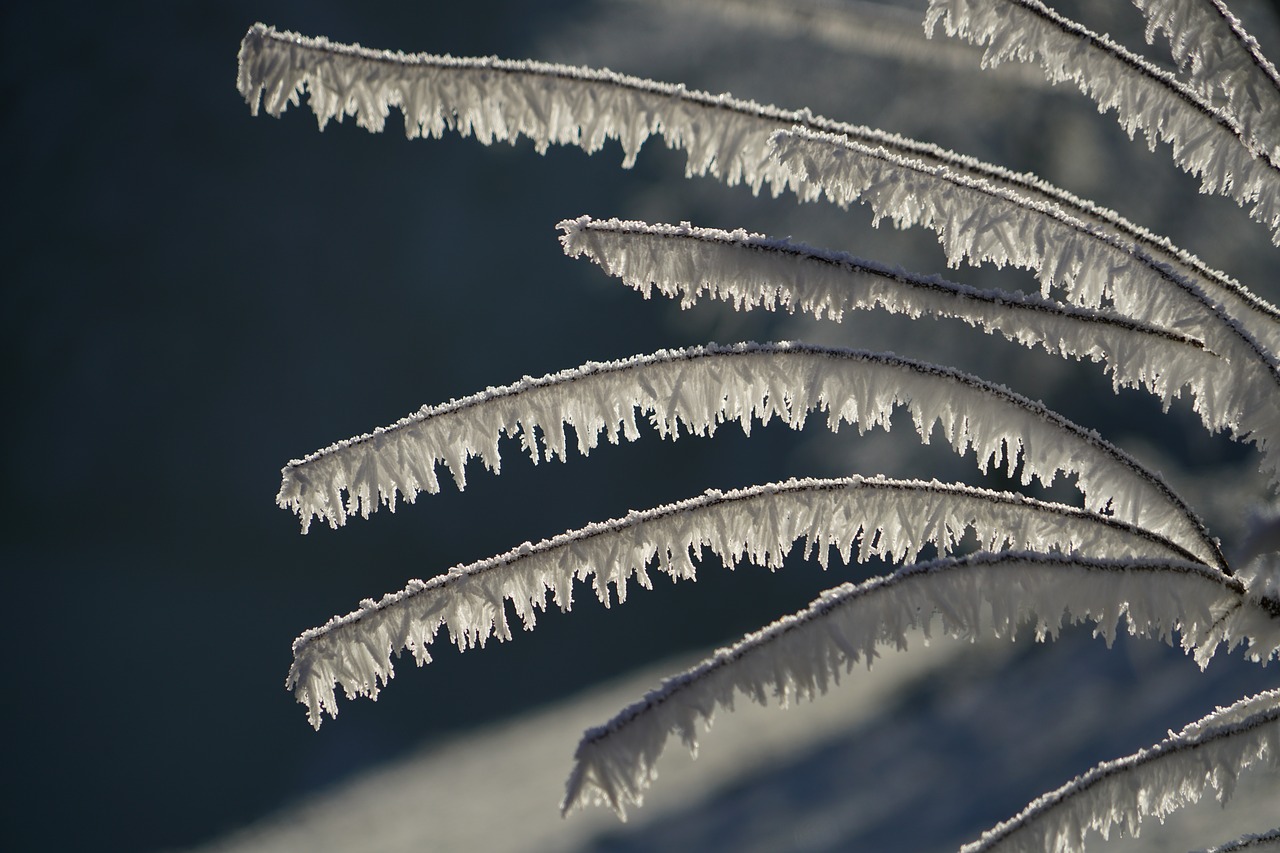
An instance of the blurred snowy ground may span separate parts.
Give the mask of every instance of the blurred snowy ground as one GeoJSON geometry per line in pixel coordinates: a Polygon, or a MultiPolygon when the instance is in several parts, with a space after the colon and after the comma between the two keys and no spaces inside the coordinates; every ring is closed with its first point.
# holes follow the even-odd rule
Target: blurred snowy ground
{"type": "MultiPolygon", "coordinates": [[[[696,761],[673,739],[659,764],[659,776],[641,808],[631,811],[625,824],[601,807],[560,818],[556,806],[573,748],[583,729],[602,722],[665,675],[683,668],[684,660],[669,661],[520,717],[432,745],[204,847],[197,853],[283,853],[287,851],[393,853],[413,851],[512,853],[543,851],[725,851],[952,850],[1013,810],[1000,811],[1030,790],[1050,789],[1083,769],[1082,758],[1150,732],[1152,716],[1203,706],[1203,697],[1258,688],[1258,668],[1231,661],[1203,676],[1185,659],[1149,643],[1120,641],[1103,673],[1096,664],[1101,643],[1076,630],[1058,644],[1029,650],[1014,645],[914,639],[908,653],[887,652],[871,671],[857,669],[823,699],[782,710],[742,701],[736,712],[720,716],[702,740],[696,761]]],[[[1098,849],[1133,851],[1193,850],[1247,833],[1272,829],[1280,800],[1280,774],[1246,770],[1233,799],[1222,809],[1211,796],[1162,825],[1148,821],[1138,838],[1119,839],[1098,849]]]]}
{"type": "Polygon", "coordinates": [[[481,850],[504,853],[583,850],[613,843],[631,844],[651,833],[671,830],[673,819],[691,820],[719,792],[753,777],[770,776],[850,727],[865,722],[904,685],[952,656],[959,644],[938,642],[927,648],[917,641],[914,654],[890,655],[888,664],[849,675],[850,688],[834,691],[825,702],[799,704],[782,712],[776,707],[763,708],[744,700],[736,713],[720,715],[704,740],[696,762],[676,738],[662,758],[659,783],[622,826],[608,809],[592,808],[561,818],[557,806],[573,750],[584,729],[603,722],[658,681],[694,661],[670,660],[518,718],[433,746],[234,837],[205,851],[340,850],[481,850]],[[500,804],[502,819],[494,819],[494,804],[500,804]]]}

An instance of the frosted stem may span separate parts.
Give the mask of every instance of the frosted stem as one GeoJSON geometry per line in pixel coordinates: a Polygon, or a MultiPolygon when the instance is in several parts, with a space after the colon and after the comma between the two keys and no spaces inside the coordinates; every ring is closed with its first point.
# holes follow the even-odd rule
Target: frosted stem
{"type": "Polygon", "coordinates": [[[914,561],[926,546],[948,554],[972,531],[982,548],[1072,552],[1096,556],[1141,556],[1191,560],[1190,554],[1162,537],[1097,513],[1011,494],[938,483],[855,477],[837,480],[797,480],[727,492],[712,491],[696,498],[598,523],[448,571],[427,581],[413,580],[403,589],[302,634],[293,644],[294,661],[286,682],[318,729],[324,712],[338,713],[334,687],[340,685],[348,696],[375,696],[393,674],[392,656],[407,648],[421,666],[432,659],[427,648],[444,627],[460,650],[485,645],[489,638],[511,639],[507,601],[528,631],[551,597],[564,611],[572,607],[574,582],[591,579],[598,599],[608,607],[612,585],[619,602],[626,601],[629,580],[650,589],[650,567],[677,579],[692,579],[707,549],[730,568],[744,560],[776,570],[797,541],[803,540],[803,557],[815,556],[825,570],[833,550],[847,563],[878,558],[897,562],[914,561]]]}
{"type": "Polygon", "coordinates": [[[1192,334],[1231,363],[1240,414],[1238,432],[1252,436],[1263,454],[1263,468],[1274,481],[1280,480],[1280,462],[1268,458],[1269,449],[1280,444],[1280,361],[1199,290],[1144,253],[1073,218],[1056,207],[1034,203],[1011,191],[842,137],[796,129],[775,133],[776,156],[808,183],[822,186],[830,199],[842,207],[859,200],[870,205],[877,221],[887,217],[899,228],[920,225],[935,231],[952,265],[987,262],[1035,270],[1046,294],[1051,286],[1063,287],[1070,302],[1093,307],[1110,301],[1118,313],[1144,323],[1192,334]]]}
{"type": "Polygon", "coordinates": [[[770,160],[768,139],[775,131],[797,126],[815,131],[838,134],[928,164],[937,165],[1014,190],[1029,199],[1062,208],[1076,218],[1121,237],[1192,280],[1276,352],[1280,352],[1280,311],[1200,260],[1115,213],[1026,174],[1021,174],[931,145],[880,131],[814,116],[806,110],[793,111],[605,71],[535,62],[398,53],[339,44],[254,24],[241,44],[238,87],[255,115],[260,108],[277,117],[305,91],[320,126],[352,114],[360,127],[380,132],[392,106],[403,111],[407,136],[440,136],[449,129],[488,143],[529,137],[540,152],[552,143],[575,145],[590,153],[599,150],[607,139],[618,139],[629,167],[650,135],[661,135],[668,146],[688,152],[686,175],[709,174],[730,184],[745,183],[755,192],[767,184],[774,196],[789,188],[805,199],[817,198],[818,189],[797,184],[795,175],[770,160]]]}
{"type": "Polygon", "coordinates": [[[587,257],[649,299],[655,290],[689,308],[705,296],[728,302],[741,312],[758,306],[770,310],[802,311],[839,322],[846,311],[878,308],[909,316],[954,317],[1028,347],[1040,346],[1052,354],[1104,362],[1115,387],[1143,387],[1160,398],[1166,410],[1184,388],[1189,389],[1197,413],[1211,432],[1237,427],[1246,404],[1237,394],[1239,371],[1188,336],[1124,318],[1110,312],[1074,307],[1014,292],[977,289],[839,253],[743,231],[729,232],[683,224],[676,226],[584,218],[559,223],[566,254],[587,257]]]}
{"type": "Polygon", "coordinates": [[[1280,76],[1272,63],[1263,56],[1257,42],[1220,0],[1134,0],[1135,5],[1147,16],[1146,38],[1150,44],[1158,31],[1168,39],[1173,59],[1190,78],[1190,83],[1200,95],[1234,120],[1251,144],[1275,158],[1280,155],[1280,76]]]}
{"type": "Polygon", "coordinates": [[[1202,853],[1277,853],[1280,849],[1280,827],[1265,833],[1246,835],[1231,842],[1202,851],[1202,853]]]}
{"type": "Polygon", "coordinates": [[[1085,838],[1092,830],[1106,839],[1117,826],[1123,834],[1138,836],[1140,822],[1152,816],[1162,821],[1172,811],[1198,801],[1206,790],[1213,789],[1222,804],[1233,794],[1239,771],[1264,763],[1273,771],[1280,770],[1280,691],[1270,691],[1242,700],[1230,708],[1222,709],[1151,747],[1124,758],[1099,764],[1073,781],[1037,799],[1020,814],[990,830],[977,841],[962,848],[961,853],[983,853],[1006,850],[1071,853],[1085,850],[1085,838]]]}
{"type": "Polygon", "coordinates": [[[628,804],[637,804],[656,774],[655,766],[671,734],[678,734],[686,746],[696,751],[698,733],[709,727],[718,709],[731,709],[739,695],[761,704],[813,700],[861,662],[872,663],[881,645],[906,649],[908,631],[924,630],[928,638],[935,613],[946,635],[972,639],[985,632],[1011,638],[1022,624],[1034,623],[1037,640],[1056,638],[1064,623],[1095,622],[1097,633],[1112,643],[1124,619],[1130,634],[1170,641],[1177,632],[1181,646],[1204,666],[1220,644],[1249,643],[1254,657],[1266,661],[1280,652],[1280,619],[1249,603],[1240,584],[1198,564],[1135,559],[1119,561],[1007,552],[924,563],[857,585],[847,584],[826,592],[803,611],[779,620],[666,682],[603,725],[586,731],[577,749],[562,808],[565,812],[589,803],[606,803],[623,817],[628,804]],[[1245,627],[1235,614],[1258,610],[1255,620],[1245,627]]]}
{"type": "Polygon", "coordinates": [[[1037,0],[931,0],[925,25],[931,32],[941,21],[948,35],[958,35],[987,48],[983,63],[993,65],[1009,60],[1040,62],[1051,81],[1072,81],[1103,110],[1116,109],[1118,121],[1130,136],[1141,129],[1153,150],[1159,140],[1171,144],[1174,163],[1200,180],[1202,192],[1229,196],[1271,231],[1273,242],[1280,243],[1280,168],[1271,159],[1272,139],[1266,149],[1259,149],[1232,118],[1223,114],[1174,77],[1111,41],[1052,11],[1037,0]]]}
{"type": "Polygon", "coordinates": [[[461,488],[467,459],[478,456],[491,471],[499,468],[499,438],[519,436],[533,460],[567,455],[565,424],[573,426],[583,456],[597,445],[602,432],[611,443],[640,436],[635,410],[646,414],[661,436],[675,437],[681,429],[710,436],[723,422],[737,421],[748,434],[754,422],[768,423],[774,417],[799,430],[812,410],[824,411],[833,432],[842,423],[856,424],[860,432],[887,426],[896,407],[908,408],[921,440],[928,443],[936,425],[958,454],[973,450],[981,469],[1001,465],[1028,484],[1033,478],[1048,484],[1059,474],[1074,474],[1088,506],[1167,537],[1209,564],[1230,571],[1217,545],[1198,518],[1160,479],[1119,449],[1036,402],[956,370],[885,354],[784,343],[698,347],[585,366],[498,388],[422,410],[390,426],[332,445],[284,467],[277,503],[298,513],[306,531],[313,516],[338,527],[352,512],[367,516],[382,502],[393,508],[399,494],[412,501],[420,491],[439,492],[436,465],[444,462],[461,488]]]}

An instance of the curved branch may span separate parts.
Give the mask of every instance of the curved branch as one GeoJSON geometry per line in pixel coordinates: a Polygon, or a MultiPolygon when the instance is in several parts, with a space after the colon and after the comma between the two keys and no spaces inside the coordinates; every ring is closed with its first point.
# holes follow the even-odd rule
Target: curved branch
{"type": "Polygon", "coordinates": [[[1246,835],[1229,843],[1213,847],[1203,853],[1239,853],[1239,851],[1249,851],[1249,853],[1273,853],[1280,850],[1280,827],[1261,834],[1246,835]]]}
{"type": "Polygon", "coordinates": [[[1213,788],[1221,804],[1232,796],[1239,772],[1263,761],[1280,770],[1280,691],[1271,691],[1244,699],[1227,709],[1222,709],[1149,748],[1120,759],[1099,764],[1071,782],[1038,798],[1017,816],[987,831],[979,840],[963,847],[960,853],[985,853],[1000,850],[1084,851],[1087,832],[1096,831],[1106,839],[1114,826],[1132,836],[1137,836],[1140,821],[1151,816],[1161,820],[1175,810],[1198,801],[1207,789],[1213,788]]]}
{"type": "Polygon", "coordinates": [[[1110,644],[1123,617],[1131,634],[1170,641],[1177,632],[1182,647],[1204,665],[1221,644],[1249,643],[1257,660],[1267,660],[1280,653],[1280,619],[1250,602],[1241,584],[1195,563],[1135,559],[1116,561],[1009,552],[941,560],[905,568],[892,575],[830,590],[804,610],[749,635],[691,669],[668,680],[602,726],[586,731],[578,747],[562,807],[564,813],[591,802],[607,804],[623,817],[628,804],[637,804],[656,773],[655,765],[671,734],[679,734],[687,747],[696,749],[698,731],[707,729],[718,709],[731,709],[738,695],[766,705],[771,697],[781,705],[818,696],[861,661],[872,662],[880,645],[905,647],[908,630],[928,630],[935,613],[941,617],[943,633],[967,639],[992,630],[999,637],[1011,637],[1021,625],[1034,621],[1037,639],[1054,638],[1065,622],[1091,621],[1110,644]],[[1237,614],[1259,610],[1247,633],[1237,614]]]}
{"type": "Polygon", "coordinates": [[[1175,164],[1201,180],[1201,192],[1229,196],[1271,232],[1273,242],[1280,244],[1280,167],[1271,158],[1273,139],[1261,150],[1231,117],[1225,116],[1174,77],[1108,39],[1066,19],[1036,0],[930,0],[925,27],[931,32],[941,21],[948,35],[959,35],[976,44],[987,46],[984,63],[994,65],[1009,59],[1040,62],[1051,81],[1072,81],[1103,110],[1115,109],[1118,121],[1130,136],[1141,129],[1153,150],[1157,140],[1170,143],[1175,164]]]}
{"type": "Polygon", "coordinates": [[[1156,32],[1163,32],[1168,40],[1174,61],[1189,75],[1191,84],[1200,95],[1234,120],[1251,144],[1275,158],[1280,152],[1280,78],[1274,65],[1263,55],[1257,42],[1220,0],[1133,0],[1147,18],[1146,40],[1152,44],[1156,32]]]}
{"type": "Polygon", "coordinates": [[[845,311],[878,308],[916,318],[924,315],[956,318],[1030,348],[1038,345],[1051,354],[1104,362],[1115,387],[1143,387],[1160,398],[1165,408],[1187,387],[1205,427],[1214,432],[1235,427],[1246,405],[1235,392],[1240,373],[1193,338],[1103,311],[1080,308],[1015,292],[980,290],[931,276],[923,276],[840,253],[742,231],[728,232],[716,229],[585,218],[560,222],[565,253],[576,258],[584,255],[649,299],[654,289],[690,308],[704,295],[729,302],[740,312],[759,306],[769,310],[801,311],[840,322],[845,311]]]}
{"type": "Polygon", "coordinates": [[[821,185],[831,200],[843,207],[858,199],[871,207],[877,220],[888,217],[900,229],[917,224],[935,231],[952,264],[988,262],[1036,270],[1045,291],[1052,285],[1064,287],[1071,302],[1095,307],[1110,299],[1118,313],[1144,323],[1193,335],[1231,362],[1240,415],[1237,432],[1253,436],[1264,457],[1263,468],[1273,481],[1280,481],[1280,462],[1268,458],[1269,448],[1280,445],[1280,361],[1195,287],[1136,249],[1067,215],[1055,207],[1032,204],[1018,194],[944,169],[931,167],[843,137],[797,129],[774,134],[775,156],[810,184],[821,185]]]}
{"type": "Polygon", "coordinates": [[[804,540],[803,556],[815,555],[825,570],[832,549],[847,563],[877,558],[899,562],[915,560],[926,545],[950,554],[970,530],[985,549],[1059,550],[1096,556],[1140,556],[1190,560],[1191,554],[1155,534],[1088,511],[1015,495],[941,483],[854,478],[835,480],[800,480],[702,496],[582,528],[420,581],[302,634],[293,645],[294,660],[286,682],[318,729],[324,712],[338,713],[334,688],[340,684],[348,696],[375,695],[393,675],[392,655],[409,649],[420,666],[431,661],[428,647],[445,627],[460,650],[483,645],[493,636],[505,641],[513,636],[506,617],[508,600],[526,629],[533,629],[537,611],[548,607],[548,594],[564,610],[571,609],[574,581],[591,578],[598,598],[608,607],[611,584],[622,603],[631,579],[650,589],[649,566],[677,579],[692,579],[707,548],[730,568],[742,560],[777,569],[796,541],[804,540]]]}
{"type": "Polygon", "coordinates": [[[766,184],[775,196],[788,188],[804,199],[816,199],[819,190],[797,183],[797,177],[769,159],[769,137],[777,130],[799,126],[813,131],[840,134],[869,145],[1011,189],[1031,201],[1056,206],[1079,219],[1133,244],[1195,283],[1276,353],[1280,351],[1280,311],[1223,273],[1211,269],[1194,256],[1114,213],[1027,174],[1021,174],[928,144],[870,128],[837,122],[801,110],[793,111],[605,71],[544,63],[397,53],[344,45],[255,24],[244,37],[239,56],[238,88],[255,116],[260,108],[277,117],[305,91],[320,126],[350,114],[370,132],[382,131],[392,106],[402,109],[407,136],[439,136],[451,129],[486,143],[529,137],[540,152],[552,143],[575,145],[590,153],[599,150],[607,139],[617,139],[624,150],[624,168],[633,163],[642,145],[652,135],[661,135],[669,147],[687,151],[686,175],[711,175],[731,185],[745,183],[756,193],[766,184]]]}
{"type": "Polygon", "coordinates": [[[1119,449],[1036,402],[956,370],[884,354],[785,343],[698,347],[585,366],[498,388],[422,410],[386,428],[332,445],[284,467],[277,503],[298,513],[305,533],[313,516],[340,526],[352,512],[367,516],[383,502],[393,509],[399,494],[412,501],[420,491],[439,492],[435,466],[442,461],[462,488],[466,460],[478,456],[489,470],[499,469],[499,437],[519,435],[532,460],[566,455],[566,423],[574,428],[579,451],[586,456],[604,433],[611,443],[640,436],[635,410],[647,414],[660,435],[675,437],[682,426],[691,433],[711,435],[722,422],[737,421],[748,434],[755,419],[767,424],[773,417],[798,430],[813,410],[823,411],[833,432],[844,421],[863,431],[888,424],[896,406],[908,408],[921,439],[927,443],[936,424],[958,454],[973,450],[980,468],[1003,462],[1009,474],[1049,483],[1059,474],[1073,474],[1090,507],[1168,537],[1204,562],[1229,572],[1225,559],[1199,519],[1163,481],[1119,449]]]}

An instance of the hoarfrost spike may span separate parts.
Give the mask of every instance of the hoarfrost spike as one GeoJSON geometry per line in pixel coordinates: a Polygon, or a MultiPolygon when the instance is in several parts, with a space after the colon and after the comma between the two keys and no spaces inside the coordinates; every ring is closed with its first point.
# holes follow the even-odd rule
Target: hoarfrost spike
{"type": "Polygon", "coordinates": [[[1190,78],[1190,83],[1200,95],[1234,120],[1250,143],[1275,159],[1280,155],[1280,76],[1272,63],[1263,56],[1257,42],[1220,0],[1133,0],[1147,18],[1146,40],[1151,44],[1157,32],[1163,33],[1169,43],[1173,59],[1190,78]]]}
{"type": "Polygon", "coordinates": [[[604,71],[530,62],[399,53],[339,44],[255,24],[246,34],[240,49],[238,87],[255,116],[260,108],[277,117],[305,91],[320,126],[349,115],[370,132],[382,131],[392,106],[403,111],[407,136],[440,136],[449,129],[487,143],[529,137],[540,152],[552,143],[573,145],[594,153],[609,139],[618,139],[624,151],[623,166],[631,165],[648,136],[661,135],[668,146],[686,151],[688,176],[709,174],[732,185],[745,182],[755,192],[767,184],[774,196],[788,188],[804,199],[816,198],[818,190],[805,186],[770,160],[768,138],[777,130],[795,127],[846,136],[867,145],[1012,189],[1031,201],[1058,207],[1080,220],[1141,247],[1149,256],[1187,277],[1275,352],[1280,352],[1280,311],[1194,256],[1114,213],[1027,174],[1021,174],[928,144],[876,130],[814,116],[806,110],[792,111],[604,71]]]}
{"type": "Polygon", "coordinates": [[[324,713],[337,714],[335,687],[340,686],[348,696],[374,695],[393,675],[392,656],[407,648],[421,666],[431,660],[428,647],[443,627],[461,649],[485,645],[489,638],[511,639],[507,601],[526,630],[534,627],[537,611],[548,606],[548,594],[564,611],[571,608],[574,582],[591,579],[598,598],[608,607],[611,585],[622,603],[631,579],[649,589],[649,566],[678,580],[695,578],[697,564],[707,549],[729,566],[745,561],[777,569],[797,541],[803,540],[803,556],[815,556],[825,570],[832,549],[847,563],[877,558],[899,562],[915,560],[926,546],[949,554],[971,530],[982,548],[1071,552],[1095,556],[1140,556],[1182,560],[1192,555],[1161,537],[1106,516],[1011,494],[940,483],[855,477],[837,480],[797,480],[729,492],[709,492],[696,498],[596,524],[452,570],[427,581],[412,580],[405,589],[306,632],[294,642],[294,660],[286,684],[307,709],[311,724],[319,728],[324,713]]]}
{"type": "Polygon", "coordinates": [[[1149,748],[1120,759],[1099,764],[1071,782],[1031,803],[1022,813],[985,833],[979,840],[962,848],[961,853],[990,853],[994,851],[1054,850],[1069,853],[1085,850],[1085,838],[1095,831],[1105,839],[1117,828],[1124,834],[1137,837],[1141,820],[1152,817],[1162,821],[1170,812],[1199,800],[1206,790],[1212,789],[1221,804],[1232,796],[1239,772],[1262,763],[1280,772],[1280,691],[1270,691],[1246,699],[1210,715],[1149,748]]]}
{"type": "Polygon", "coordinates": [[[1041,62],[1050,81],[1072,81],[1103,110],[1115,109],[1122,127],[1132,137],[1135,131],[1143,131],[1153,151],[1157,141],[1170,142],[1175,164],[1200,180],[1202,192],[1230,197],[1271,232],[1273,242],[1280,244],[1280,168],[1271,158],[1273,139],[1264,151],[1256,147],[1237,124],[1175,78],[1108,39],[1058,15],[1037,0],[930,0],[925,26],[931,33],[940,22],[949,36],[958,35],[987,48],[983,63],[994,65],[1008,60],[1041,62]]]}
{"type": "Polygon", "coordinates": [[[870,666],[880,645],[906,646],[908,631],[920,629],[929,634],[936,613],[946,635],[968,639],[990,631],[1003,638],[1013,635],[1020,625],[1034,622],[1037,639],[1055,638],[1065,622],[1091,621],[1110,644],[1124,618],[1129,633],[1171,642],[1174,634],[1203,667],[1221,644],[1249,643],[1253,656],[1262,662],[1280,653],[1280,619],[1247,601],[1242,585],[1199,564],[1135,559],[1119,561],[1009,552],[927,562],[857,585],[847,584],[826,592],[803,611],[780,620],[669,680],[603,725],[587,731],[580,742],[562,805],[563,813],[590,803],[606,804],[622,817],[630,804],[637,804],[656,774],[655,765],[672,733],[692,750],[718,709],[731,709],[737,696],[762,704],[813,700],[864,660],[870,666]]]}
{"type": "Polygon", "coordinates": [[[1234,430],[1242,436],[1251,436],[1263,455],[1262,468],[1273,482],[1280,482],[1280,463],[1268,454],[1280,444],[1280,361],[1194,286],[1134,248],[1066,215],[1056,207],[1031,203],[1015,193],[941,168],[931,167],[843,137],[813,133],[799,128],[774,134],[775,156],[811,185],[821,186],[832,201],[842,206],[861,200],[870,206],[877,220],[888,218],[900,229],[917,224],[935,231],[952,265],[987,262],[1035,270],[1046,296],[1051,286],[1062,287],[1071,302],[1092,307],[1110,302],[1119,314],[1143,323],[1192,335],[1231,362],[1240,421],[1234,430]]]}
{"type": "Polygon", "coordinates": [[[1159,478],[1116,447],[1042,406],[1006,389],[951,369],[885,354],[783,343],[696,347],[577,368],[497,388],[422,410],[388,427],[332,445],[284,467],[277,503],[298,513],[305,533],[313,517],[338,527],[352,514],[369,515],[381,503],[393,508],[399,494],[412,501],[420,491],[439,492],[436,465],[443,463],[463,488],[466,460],[477,456],[489,470],[498,470],[500,437],[518,435],[534,461],[567,455],[566,424],[574,426],[579,451],[586,456],[604,434],[611,443],[640,436],[635,410],[647,415],[661,436],[675,437],[682,427],[693,434],[712,435],[721,423],[737,421],[748,434],[755,420],[765,424],[775,417],[796,430],[803,426],[810,411],[825,411],[832,431],[847,421],[863,432],[887,425],[896,406],[908,408],[920,438],[927,443],[936,425],[958,454],[973,450],[980,468],[1003,464],[1010,474],[1049,483],[1059,474],[1074,474],[1088,506],[1171,539],[1208,564],[1229,572],[1225,559],[1197,516],[1159,478]]]}
{"type": "Polygon", "coordinates": [[[1189,390],[1202,421],[1211,432],[1237,428],[1250,398],[1238,385],[1242,373],[1188,336],[1123,318],[1111,312],[1077,308],[1015,292],[981,290],[838,253],[742,231],[729,232],[689,225],[659,225],[584,217],[559,223],[566,254],[587,257],[649,299],[654,289],[690,308],[704,295],[731,303],[740,312],[759,306],[769,310],[801,311],[840,322],[845,311],[878,308],[916,318],[924,315],[957,318],[1028,347],[1040,346],[1052,354],[1104,362],[1115,387],[1143,387],[1160,398],[1166,410],[1184,387],[1189,390]]]}

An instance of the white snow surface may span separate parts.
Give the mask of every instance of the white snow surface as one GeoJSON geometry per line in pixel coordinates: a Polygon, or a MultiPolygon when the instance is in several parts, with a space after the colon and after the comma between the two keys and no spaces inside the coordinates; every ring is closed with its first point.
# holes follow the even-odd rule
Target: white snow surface
{"type": "MultiPolygon", "coordinates": [[[[619,827],[615,815],[603,810],[583,811],[563,820],[556,806],[573,749],[583,730],[691,660],[687,657],[662,661],[546,707],[431,745],[204,847],[202,853],[350,853],[421,853],[547,853],[589,850],[619,827]]],[[[694,762],[688,754],[674,754],[666,762],[664,781],[627,825],[633,831],[660,823],[666,815],[714,798],[717,792],[752,773],[765,772],[793,757],[877,717],[903,688],[971,649],[956,643],[925,643],[916,635],[909,653],[886,651],[880,667],[859,677],[858,688],[832,692],[824,701],[778,713],[776,709],[747,706],[720,721],[715,733],[718,749],[708,750],[694,762]]],[[[976,651],[1000,660],[1008,651],[1004,644],[985,643],[976,651]]]]}
{"type": "MultiPolygon", "coordinates": [[[[661,783],[647,792],[644,807],[631,812],[624,836],[609,810],[581,809],[562,820],[556,807],[569,757],[582,731],[645,691],[663,676],[687,667],[689,659],[668,660],[525,715],[439,740],[200,847],[200,853],[346,853],[354,849],[369,853],[583,853],[587,851],[673,849],[644,841],[656,829],[693,824],[696,850],[759,853],[789,850],[847,849],[837,840],[856,836],[861,828],[911,821],[911,792],[930,791],[937,778],[963,778],[970,752],[866,765],[851,762],[851,755],[866,756],[874,743],[909,745],[925,722],[918,705],[899,703],[912,686],[942,680],[966,663],[1009,673],[971,685],[989,700],[1027,690],[1028,669],[1006,670],[1016,644],[982,639],[975,645],[936,640],[928,644],[916,633],[903,654],[885,647],[873,670],[860,672],[817,702],[796,704],[784,711],[743,701],[732,714],[720,715],[695,761],[684,749],[664,755],[661,783]],[[815,772],[811,766],[791,763],[800,755],[830,756],[822,786],[835,787],[824,809],[806,814],[806,826],[792,828],[794,801],[784,794],[788,780],[815,772]],[[717,834],[714,804],[738,783],[757,775],[778,795],[724,804],[735,822],[764,830],[755,836],[717,834]]],[[[1211,801],[1175,813],[1162,825],[1146,825],[1139,839],[1115,839],[1104,848],[1117,853],[1164,853],[1217,844],[1246,830],[1261,833],[1280,793],[1280,774],[1243,773],[1237,793],[1223,809],[1211,801]]],[[[1116,697],[1069,670],[1079,710],[1093,709],[1095,717],[1083,725],[1110,721],[1116,697]]],[[[1205,676],[1166,666],[1143,681],[1143,696],[1168,697],[1171,682],[1198,691],[1205,676]]],[[[1074,725],[1061,725],[1054,710],[1046,706],[1032,725],[1041,741],[1069,753],[1074,725]]],[[[985,729],[1025,731],[1030,723],[998,701],[975,708],[985,729]]],[[[907,849],[946,851],[957,848],[928,835],[907,849]]],[[[989,745],[1025,753],[1022,741],[995,737],[989,745]]],[[[958,715],[974,701],[971,693],[947,704],[958,715]]],[[[1061,782],[1050,768],[1041,788],[1061,782]]],[[[1049,647],[1071,659],[1073,649],[1049,647]]]]}

